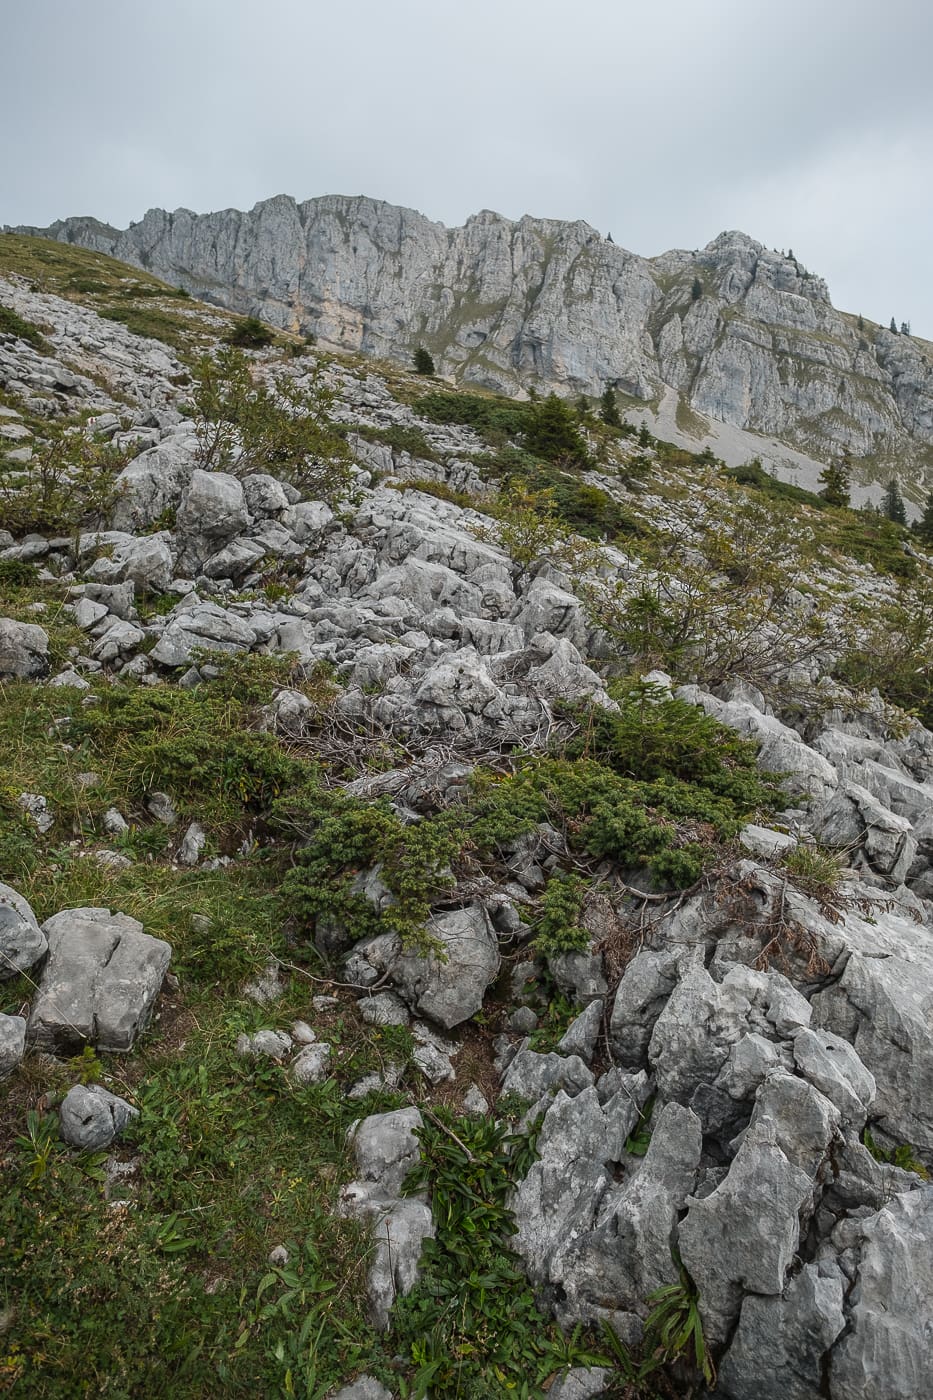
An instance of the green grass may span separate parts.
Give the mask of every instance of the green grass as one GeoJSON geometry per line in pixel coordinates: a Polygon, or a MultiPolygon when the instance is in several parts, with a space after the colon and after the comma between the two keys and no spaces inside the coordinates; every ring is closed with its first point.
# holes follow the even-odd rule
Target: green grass
{"type": "Polygon", "coordinates": [[[158,340],[182,353],[191,348],[192,338],[192,327],[189,319],[166,311],[148,306],[117,305],[100,309],[100,315],[106,319],[121,323],[135,335],[158,340]]]}
{"type": "MultiPolygon", "coordinates": [[[[218,339],[217,319],[232,325],[236,319],[231,313],[193,301],[186,292],[106,255],[57,241],[10,233],[0,233],[0,276],[13,275],[26,279],[34,289],[80,302],[107,319],[120,322],[135,334],[157,339],[185,357],[192,355],[218,339]],[[188,302],[185,314],[178,311],[179,302],[188,302]]],[[[0,332],[4,328],[0,309],[0,332]]]]}
{"type": "Polygon", "coordinates": [[[315,1396],[363,1367],[380,1369],[378,1343],[361,1312],[360,1275],[369,1246],[362,1227],[336,1216],[338,1191],[350,1172],[343,1141],[355,1108],[334,1081],[296,1089],[281,1066],[238,1059],[233,1048],[237,1030],[251,1028],[256,1012],[204,1005],[185,1011],[183,1051],[169,1035],[152,1037],[126,1062],[105,1058],[103,1068],[113,1089],[134,1099],[141,1113],[117,1149],[121,1161],[137,1161],[128,1190],[133,1205],[106,1204],[101,1158],[80,1157],[55,1140],[43,1155],[43,1123],[34,1124],[34,1143],[15,1143],[2,1167],[0,1293],[11,1307],[0,1341],[0,1383],[18,1392],[58,1397],[86,1395],[88,1386],[114,1397],[285,1394],[315,1396]],[[286,1267],[269,1267],[269,1251],[283,1243],[290,1253],[286,1267]]]}
{"type": "Polygon", "coordinates": [[[438,461],[438,455],[425,435],[420,429],[399,424],[393,424],[387,427],[375,427],[364,425],[348,425],[346,430],[356,433],[367,441],[384,444],[396,451],[406,452],[416,459],[431,461],[438,461]]]}
{"type": "Polygon", "coordinates": [[[37,326],[21,317],[11,308],[0,304],[0,336],[12,335],[27,343],[34,349],[44,354],[52,353],[52,347],[37,326]]]}

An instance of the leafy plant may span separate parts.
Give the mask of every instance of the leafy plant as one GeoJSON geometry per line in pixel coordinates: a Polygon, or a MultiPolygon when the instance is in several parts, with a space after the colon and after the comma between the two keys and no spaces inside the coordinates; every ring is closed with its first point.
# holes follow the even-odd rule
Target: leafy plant
{"type": "Polygon", "coordinates": [[[83,428],[67,425],[48,425],[44,439],[36,442],[32,457],[27,464],[0,458],[0,507],[5,525],[18,534],[32,531],[63,534],[69,533],[82,523],[98,527],[105,521],[116,498],[115,477],[129,459],[130,453],[87,433],[83,428]]]}
{"type": "Polygon", "coordinates": [[[191,409],[195,419],[203,470],[234,470],[239,473],[267,472],[286,480],[308,496],[336,503],[346,496],[351,482],[350,455],[346,440],[331,421],[334,393],[324,382],[320,365],[298,379],[285,371],[272,375],[268,383],[255,382],[248,359],[234,345],[221,348],[215,356],[204,355],[195,362],[192,372],[194,384],[191,409]]]}
{"type": "Polygon", "coordinates": [[[692,1359],[709,1387],[715,1385],[716,1371],[705,1341],[697,1291],[679,1259],[675,1256],[680,1275],[679,1282],[661,1287],[649,1295],[648,1302],[654,1305],[645,1323],[645,1350],[659,1352],[666,1363],[688,1351],[692,1352],[692,1359]]]}
{"type": "Polygon", "coordinates": [[[929,1180],[930,1173],[916,1155],[915,1150],[910,1144],[898,1144],[889,1149],[885,1149],[876,1141],[867,1126],[863,1131],[862,1141],[875,1160],[881,1163],[893,1165],[903,1170],[913,1172],[924,1180],[929,1180]]]}
{"type": "Polygon", "coordinates": [[[780,684],[789,669],[825,652],[830,638],[827,626],[809,607],[799,590],[807,565],[799,533],[787,518],[763,500],[750,504],[737,492],[712,513],[700,494],[677,530],[654,542],[650,558],[654,571],[650,579],[632,586],[624,582],[588,584],[583,592],[592,619],[636,666],[646,670],[659,665],[679,678],[697,679],[708,688],[739,677],[768,690],[780,684]]]}
{"type": "Polygon", "coordinates": [[[825,902],[831,902],[836,895],[842,878],[842,871],[839,854],[816,846],[799,844],[783,855],[781,865],[789,872],[794,883],[806,893],[825,902]]]}
{"type": "Polygon", "coordinates": [[[34,1110],[29,1110],[27,1114],[25,1134],[18,1136],[15,1141],[20,1153],[27,1183],[31,1186],[41,1182],[49,1170],[49,1165],[58,1140],[58,1121],[56,1115],[51,1113],[41,1114],[34,1110]]]}
{"type": "Polygon", "coordinates": [[[440,1110],[421,1131],[422,1157],[406,1183],[406,1191],[429,1188],[436,1235],[424,1244],[421,1279],[413,1292],[395,1304],[392,1321],[395,1342],[406,1350],[414,1369],[402,1392],[412,1400],[422,1400],[428,1393],[470,1400],[483,1400],[492,1393],[544,1397],[543,1382],[567,1365],[596,1363],[596,1356],[581,1345],[579,1331],[565,1339],[539,1313],[533,1295],[507,1243],[516,1228],[507,1200],[514,1183],[526,1173],[534,1157],[533,1141],[524,1135],[512,1135],[504,1125],[490,1120],[462,1119],[440,1110]]]}
{"type": "Polygon", "coordinates": [[[635,1125],[625,1143],[625,1149],[629,1154],[639,1157],[646,1155],[651,1142],[651,1120],[654,1104],[653,1094],[646,1102],[640,1111],[635,1125]]]}
{"type": "Polygon", "coordinates": [[[546,559],[560,566],[581,570],[587,566],[589,553],[584,543],[570,534],[558,515],[551,489],[532,491],[525,482],[513,481],[486,510],[496,519],[492,526],[480,525],[474,530],[478,538],[492,540],[502,547],[516,566],[520,577],[528,576],[537,562],[546,559]]]}
{"type": "Polygon", "coordinates": [[[414,406],[419,415],[437,423],[448,423],[471,427],[496,442],[501,443],[507,439],[517,437],[527,426],[530,405],[499,397],[441,391],[434,391],[419,398],[414,406]]]}
{"type": "Polygon", "coordinates": [[[877,688],[884,699],[919,717],[924,724],[933,723],[933,667],[930,662],[933,639],[933,585],[928,577],[899,583],[895,597],[879,605],[852,627],[849,645],[836,664],[835,673],[846,684],[861,692],[877,688]]]}
{"type": "Polygon", "coordinates": [[[524,444],[527,451],[554,462],[584,466],[589,465],[589,454],[576,422],[571,405],[553,393],[530,406],[524,432],[524,444]]]}

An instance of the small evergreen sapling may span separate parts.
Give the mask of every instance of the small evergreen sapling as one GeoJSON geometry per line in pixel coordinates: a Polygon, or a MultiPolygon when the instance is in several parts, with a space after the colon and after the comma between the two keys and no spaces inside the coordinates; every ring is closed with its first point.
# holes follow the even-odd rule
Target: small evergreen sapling
{"type": "Polygon", "coordinates": [[[920,541],[927,547],[933,547],[933,490],[927,496],[923,514],[915,526],[915,532],[920,541]]]}
{"type": "Polygon", "coordinates": [[[236,321],[229,331],[226,337],[227,343],[240,348],[251,349],[263,348],[271,344],[275,338],[271,329],[258,318],[254,316],[249,316],[236,321]]]}
{"type": "Polygon", "coordinates": [[[424,346],[418,346],[414,352],[413,357],[414,371],[420,375],[433,376],[435,373],[435,365],[432,357],[428,351],[424,346]]]}
{"type": "Polygon", "coordinates": [[[611,385],[607,384],[600,401],[600,417],[606,425],[617,428],[621,427],[621,420],[615,398],[615,394],[611,385]]]}
{"type": "Polygon", "coordinates": [[[841,459],[826,466],[818,478],[822,488],[818,494],[829,505],[839,507],[848,507],[850,503],[850,460],[846,452],[841,459]]]}
{"type": "Polygon", "coordinates": [[[906,510],[897,480],[892,478],[887,487],[884,498],[883,513],[887,518],[897,524],[906,525],[907,521],[906,510]]]}

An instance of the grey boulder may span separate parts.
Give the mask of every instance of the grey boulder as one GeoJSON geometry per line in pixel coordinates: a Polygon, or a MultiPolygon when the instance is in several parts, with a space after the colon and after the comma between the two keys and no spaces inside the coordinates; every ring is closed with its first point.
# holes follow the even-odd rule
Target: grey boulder
{"type": "Polygon", "coordinates": [[[899,1195],[862,1225],[857,1278],[851,1297],[850,1328],[833,1351],[829,1371],[832,1400],[867,1400],[875,1395],[890,1400],[928,1400],[933,1372],[933,1187],[899,1195]]]}
{"type": "Polygon", "coordinates": [[[47,675],[49,670],[47,633],[40,626],[3,617],[0,621],[0,679],[31,679],[47,675]]]}
{"type": "Polygon", "coordinates": [[[397,1196],[408,1173],[418,1160],[420,1148],[416,1132],[424,1124],[419,1110],[413,1107],[370,1116],[352,1127],[349,1136],[357,1166],[360,1181],[368,1183],[387,1199],[397,1196]]]}
{"type": "Polygon", "coordinates": [[[12,977],[31,968],[46,952],[48,945],[46,937],[40,928],[28,903],[10,886],[0,883],[0,981],[12,977]]]}
{"type": "Polygon", "coordinates": [[[145,529],[154,523],[169,509],[177,505],[185,485],[195,468],[198,446],[195,437],[178,435],[164,440],[129,463],[116,478],[117,500],[112,513],[113,528],[130,531],[145,529]]]}
{"type": "Polygon", "coordinates": [[[176,526],[182,545],[179,562],[183,568],[200,566],[206,558],[232,539],[245,527],[249,519],[242,485],[235,477],[223,472],[206,472],[199,469],[193,472],[177,513],[176,526]]]}
{"type": "Polygon", "coordinates": [[[29,1019],[28,1036],[39,1047],[71,1054],[87,1042],[108,1051],[128,1051],[149,1020],[172,954],[169,944],[147,935],[138,921],[99,907],[61,911],[41,926],[48,940],[49,954],[29,1019]]]}
{"type": "Polygon", "coordinates": [[[25,1052],[25,1043],[26,1021],[23,1017],[0,1014],[0,1079],[6,1078],[19,1064],[25,1052]]]}
{"type": "Polygon", "coordinates": [[[719,1389],[728,1400],[806,1400],[817,1400],[821,1394],[823,1358],[845,1326],[843,1303],[846,1281],[834,1265],[821,1266],[810,1262],[790,1283],[782,1297],[759,1297],[749,1293],[743,1301],[738,1328],[719,1372],[719,1389]]]}
{"type": "Polygon", "coordinates": [[[438,953],[402,952],[391,967],[392,981],[401,994],[415,1010],[447,1030],[467,1020],[481,1008],[486,991],[498,974],[500,962],[497,940],[484,906],[477,901],[465,908],[431,916],[426,929],[428,936],[439,941],[438,953]]]}
{"type": "Polygon", "coordinates": [[[230,654],[251,649],[257,641],[256,631],[238,615],[213,603],[200,602],[188,610],[172,616],[150,655],[155,662],[172,667],[190,664],[195,650],[215,650],[230,654]]]}
{"type": "Polygon", "coordinates": [[[100,1085],[87,1086],[77,1085],[70,1089],[60,1106],[59,1112],[61,1137],[70,1145],[85,1151],[99,1151],[109,1146],[133,1118],[138,1116],[138,1110],[123,1099],[111,1093],[100,1085]]]}

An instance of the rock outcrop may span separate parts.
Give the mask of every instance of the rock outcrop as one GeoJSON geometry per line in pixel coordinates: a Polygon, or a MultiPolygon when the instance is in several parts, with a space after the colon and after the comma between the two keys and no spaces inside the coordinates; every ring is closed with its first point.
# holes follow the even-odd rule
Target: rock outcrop
{"type": "Polygon", "coordinates": [[[363,197],[326,196],[302,202],[280,195],[245,211],[227,210],[207,214],[153,209],[124,232],[85,217],[66,219],[46,229],[20,229],[114,255],[223,305],[315,337],[323,347],[408,357],[416,344],[426,344],[444,374],[511,393],[529,385],[571,393],[600,393],[608,382],[636,400],[656,401],[668,385],[696,415],[780,439],[818,456],[848,448],[856,455],[913,456],[933,446],[932,351],[927,343],[862,323],[833,309],[825,283],[794,260],[734,231],[721,234],[702,250],[643,258],[612,244],[587,224],[525,217],[515,222],[485,210],[453,230],[406,209],[363,197]]]}

